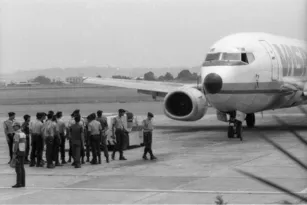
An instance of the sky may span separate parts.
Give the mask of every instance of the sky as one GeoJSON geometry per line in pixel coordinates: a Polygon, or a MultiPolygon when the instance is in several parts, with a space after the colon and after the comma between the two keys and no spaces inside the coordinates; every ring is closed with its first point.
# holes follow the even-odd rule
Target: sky
{"type": "Polygon", "coordinates": [[[124,68],[143,67],[147,68],[185,66],[196,66],[201,65],[209,48],[214,42],[227,35],[238,32],[266,32],[301,39],[307,39],[306,29],[307,23],[307,0],[301,0],[69,0],[0,0],[0,73],[9,73],[21,70],[33,70],[57,67],[110,66],[124,68]]]}

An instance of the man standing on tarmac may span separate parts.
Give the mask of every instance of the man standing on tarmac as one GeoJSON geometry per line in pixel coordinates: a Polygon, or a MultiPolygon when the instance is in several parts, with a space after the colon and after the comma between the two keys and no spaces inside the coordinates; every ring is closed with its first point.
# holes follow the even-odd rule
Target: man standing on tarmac
{"type": "Polygon", "coordinates": [[[10,161],[8,163],[9,165],[11,161],[13,156],[13,150],[14,134],[15,134],[14,131],[12,124],[13,125],[15,118],[15,114],[14,112],[10,112],[8,113],[9,119],[4,122],[3,125],[6,138],[7,143],[9,148],[10,161]]]}
{"type": "Polygon", "coordinates": [[[73,157],[74,161],[73,164],[75,167],[76,168],[81,168],[80,158],[81,148],[82,144],[83,146],[84,136],[84,130],[80,123],[80,115],[76,114],[74,120],[75,118],[75,123],[70,126],[69,130],[71,138],[72,148],[73,157]]]}
{"type": "Polygon", "coordinates": [[[62,112],[60,111],[56,113],[57,123],[59,131],[60,140],[61,144],[60,146],[61,158],[61,162],[62,164],[66,164],[65,157],[65,144],[66,138],[65,136],[66,126],[62,118],[62,112]]]}
{"type": "Polygon", "coordinates": [[[124,157],[123,153],[123,149],[126,136],[127,137],[125,133],[126,130],[124,126],[123,120],[123,116],[126,110],[120,109],[118,111],[118,116],[114,118],[112,125],[112,138],[115,139],[116,139],[116,144],[114,147],[114,149],[112,154],[112,158],[114,161],[116,151],[119,151],[120,155],[119,160],[128,160],[124,157]]]}
{"type": "Polygon", "coordinates": [[[52,122],[55,128],[54,140],[53,153],[53,158],[52,156],[54,163],[55,161],[55,166],[63,166],[63,165],[59,163],[59,155],[61,144],[61,138],[59,134],[59,127],[57,122],[56,115],[53,115],[52,120],[52,122]]]}
{"type": "Polygon", "coordinates": [[[57,132],[56,134],[56,130],[57,131],[55,123],[52,120],[52,113],[49,113],[47,116],[48,120],[45,122],[44,129],[44,133],[46,144],[46,154],[47,164],[47,168],[53,168],[55,167],[53,163],[53,157],[54,143],[57,132]]]}
{"type": "Polygon", "coordinates": [[[30,130],[29,125],[30,127],[30,121],[31,117],[30,116],[26,114],[25,116],[24,114],[24,124],[23,122],[21,130],[24,134],[25,132],[26,138],[26,146],[25,155],[25,159],[24,163],[27,164],[31,163],[30,162],[28,158],[29,156],[30,144],[29,146],[30,141],[29,136],[30,138],[30,130]]]}
{"type": "Polygon", "coordinates": [[[31,123],[30,127],[31,139],[31,154],[30,159],[31,157],[30,167],[31,167],[35,166],[35,162],[36,163],[36,167],[42,167],[41,160],[42,160],[43,144],[42,142],[43,138],[43,125],[42,121],[43,115],[42,113],[38,113],[36,114],[36,118],[37,118],[35,122],[31,123]],[[36,157],[36,161],[35,159],[36,157]]]}
{"type": "Polygon", "coordinates": [[[103,111],[99,110],[97,112],[97,118],[96,120],[101,123],[102,129],[101,144],[103,149],[105,158],[106,158],[106,162],[109,163],[109,157],[107,143],[107,137],[106,132],[108,128],[107,119],[103,114],[102,116],[103,111]]]}
{"type": "Polygon", "coordinates": [[[148,111],[147,118],[148,119],[143,120],[143,131],[144,143],[145,147],[144,150],[143,159],[146,160],[148,159],[146,155],[149,153],[151,158],[151,160],[155,160],[157,158],[153,155],[152,148],[152,138],[153,126],[152,122],[153,114],[149,112],[148,111]]]}
{"type": "Polygon", "coordinates": [[[102,134],[102,128],[100,122],[99,123],[96,119],[96,114],[94,113],[93,112],[90,116],[90,120],[91,120],[88,125],[88,129],[90,136],[91,143],[92,153],[93,158],[91,164],[97,164],[97,154],[98,156],[98,163],[101,164],[101,157],[100,146],[100,142],[102,134]]]}

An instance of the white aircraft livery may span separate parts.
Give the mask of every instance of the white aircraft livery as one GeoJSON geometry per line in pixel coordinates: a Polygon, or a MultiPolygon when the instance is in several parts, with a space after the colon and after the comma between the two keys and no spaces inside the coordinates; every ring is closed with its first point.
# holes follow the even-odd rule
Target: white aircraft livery
{"type": "Polygon", "coordinates": [[[209,50],[200,71],[201,83],[193,85],[189,84],[158,82],[134,80],[121,80],[105,78],[84,78],[84,83],[105,85],[135,89],[140,93],[149,94],[154,98],[158,96],[164,97],[164,112],[166,116],[172,119],[182,121],[195,121],[201,119],[206,113],[208,106],[214,107],[217,111],[217,119],[229,123],[228,132],[228,137],[232,139],[235,135],[242,139],[242,122],[246,120],[247,127],[253,127],[255,124],[255,113],[267,110],[271,110],[296,106],[307,103],[307,42],[300,40],[264,33],[237,33],[223,38],[216,42],[209,50]]]}

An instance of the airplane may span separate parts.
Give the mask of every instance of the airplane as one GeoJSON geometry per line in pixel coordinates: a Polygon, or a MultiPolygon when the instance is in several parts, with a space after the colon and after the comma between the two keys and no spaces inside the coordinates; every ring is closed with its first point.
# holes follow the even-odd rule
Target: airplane
{"type": "Polygon", "coordinates": [[[84,83],[105,85],[135,89],[140,93],[152,95],[153,98],[160,97],[164,97],[164,112],[166,116],[172,119],[180,121],[196,121],[201,119],[206,113],[209,105],[216,109],[217,119],[224,122],[228,122],[228,138],[242,138],[242,122],[246,121],[247,128],[251,128],[255,126],[255,113],[265,111],[292,107],[301,105],[307,103],[307,41],[299,40],[267,33],[257,32],[247,32],[245,33],[235,33],[222,38],[213,44],[210,48],[200,69],[201,82],[200,85],[164,82],[160,82],[129,80],[121,80],[105,78],[84,77],[84,83]]]}

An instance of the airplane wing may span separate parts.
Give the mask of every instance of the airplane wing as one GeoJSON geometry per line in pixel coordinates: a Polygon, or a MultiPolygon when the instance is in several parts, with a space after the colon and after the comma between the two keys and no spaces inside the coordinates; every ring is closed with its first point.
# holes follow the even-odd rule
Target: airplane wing
{"type": "Polygon", "coordinates": [[[132,80],[120,79],[106,78],[90,77],[87,77],[83,78],[83,83],[88,84],[102,85],[118,87],[126,88],[135,89],[140,93],[164,97],[166,94],[177,89],[182,88],[192,88],[199,89],[197,85],[198,84],[185,84],[181,83],[163,82],[150,81],[142,80],[132,80]]]}

